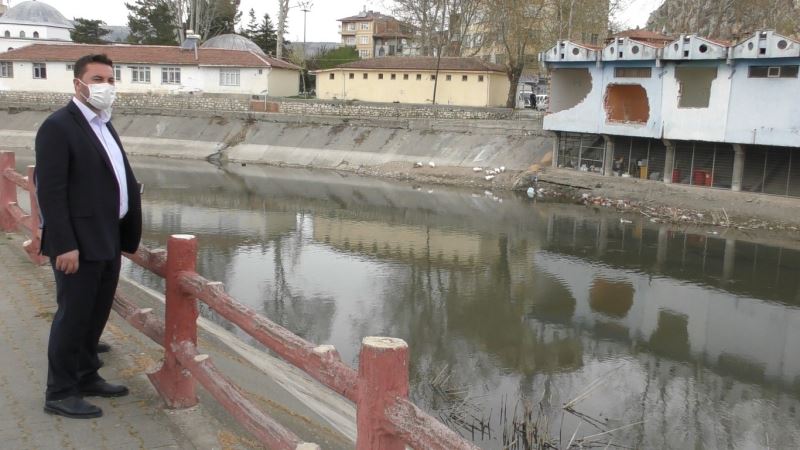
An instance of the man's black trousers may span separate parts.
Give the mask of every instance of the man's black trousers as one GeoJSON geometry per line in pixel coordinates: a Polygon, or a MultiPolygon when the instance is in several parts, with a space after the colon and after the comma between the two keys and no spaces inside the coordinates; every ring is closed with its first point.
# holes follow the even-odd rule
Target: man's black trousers
{"type": "Polygon", "coordinates": [[[121,259],[119,255],[111,261],[79,261],[79,269],[76,273],[68,275],[55,269],[55,258],[50,258],[54,273],[58,307],[51,326],[48,348],[48,374],[46,400],[57,400],[79,394],[79,385],[99,380],[98,370],[100,363],[97,353],[97,345],[109,316],[119,277],[121,259]]]}

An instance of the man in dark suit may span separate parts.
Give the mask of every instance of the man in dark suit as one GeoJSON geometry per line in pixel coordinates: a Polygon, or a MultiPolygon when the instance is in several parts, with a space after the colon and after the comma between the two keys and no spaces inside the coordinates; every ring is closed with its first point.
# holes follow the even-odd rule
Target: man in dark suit
{"type": "Polygon", "coordinates": [[[37,194],[43,221],[41,252],[50,257],[55,279],[58,308],[52,323],[48,348],[48,372],[45,412],[75,418],[101,417],[102,410],[82,398],[88,396],[116,397],[127,395],[127,387],[108,383],[98,373],[100,363],[97,353],[97,345],[110,313],[119,275],[122,252],[135,253],[141,237],[141,203],[136,181],[117,134],[110,122],[111,106],[115,97],[113,63],[106,55],[86,55],[74,64],[74,98],[65,106],[48,117],[38,130],[35,143],[37,194]]]}

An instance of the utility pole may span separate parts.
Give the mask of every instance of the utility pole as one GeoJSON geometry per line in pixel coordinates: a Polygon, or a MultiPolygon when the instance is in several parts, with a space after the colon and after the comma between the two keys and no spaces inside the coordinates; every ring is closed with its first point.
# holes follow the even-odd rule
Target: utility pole
{"type": "Polygon", "coordinates": [[[304,14],[303,35],[302,75],[304,96],[307,98],[308,89],[306,84],[307,68],[307,60],[306,35],[306,16],[313,4],[312,0],[303,0],[298,2],[298,5],[297,5],[304,14]]]}

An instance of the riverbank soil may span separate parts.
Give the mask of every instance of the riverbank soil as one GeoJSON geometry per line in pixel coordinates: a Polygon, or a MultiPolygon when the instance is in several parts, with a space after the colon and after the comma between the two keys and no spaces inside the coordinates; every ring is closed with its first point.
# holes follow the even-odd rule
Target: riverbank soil
{"type": "Polygon", "coordinates": [[[479,172],[467,167],[430,166],[425,161],[420,167],[404,162],[392,162],[376,166],[339,169],[361,175],[392,179],[418,184],[437,184],[496,191],[513,190],[525,190],[535,186],[536,196],[542,200],[584,204],[588,207],[613,209],[621,212],[645,215],[655,222],[714,226],[744,230],[760,230],[796,233],[795,239],[800,240],[800,199],[768,195],[698,187],[619,177],[607,177],[597,174],[548,167],[533,171],[506,171],[488,176],[486,171],[497,169],[483,166],[479,172]]]}

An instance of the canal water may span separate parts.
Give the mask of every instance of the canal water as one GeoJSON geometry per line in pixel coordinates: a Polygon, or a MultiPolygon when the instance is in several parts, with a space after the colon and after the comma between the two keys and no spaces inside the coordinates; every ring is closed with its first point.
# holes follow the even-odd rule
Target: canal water
{"type": "MultiPolygon", "coordinates": [[[[800,436],[800,253],[797,249],[731,238],[719,229],[684,230],[580,206],[537,202],[515,195],[394,183],[330,172],[255,166],[220,168],[197,162],[134,159],[135,170],[144,184],[144,244],[162,248],[169,233],[192,233],[199,237],[198,271],[209,279],[222,281],[233,296],[313,343],[335,345],[345,361],[355,366],[362,336],[383,335],[405,339],[410,345],[412,400],[484,448],[501,448],[514,420],[530,410],[529,419],[565,446],[577,429],[576,437],[631,448],[797,448],[800,436]]],[[[158,282],[128,264],[126,274],[157,288],[158,282]]]]}

